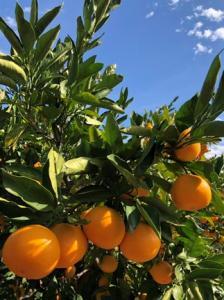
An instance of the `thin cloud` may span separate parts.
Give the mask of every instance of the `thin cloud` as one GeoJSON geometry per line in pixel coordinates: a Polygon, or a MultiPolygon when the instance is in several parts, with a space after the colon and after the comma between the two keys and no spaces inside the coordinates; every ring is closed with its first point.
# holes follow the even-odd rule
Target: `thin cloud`
{"type": "Polygon", "coordinates": [[[222,145],[212,145],[209,152],[205,154],[206,158],[208,158],[208,159],[216,156],[220,156],[224,154],[224,145],[220,144],[222,145]]]}
{"type": "Polygon", "coordinates": [[[175,6],[179,4],[180,0],[170,0],[169,5],[171,6],[175,6]]]}
{"type": "Polygon", "coordinates": [[[146,19],[152,18],[155,14],[155,13],[156,12],[153,11],[149,12],[146,16],[145,15],[146,19]]]}
{"type": "Polygon", "coordinates": [[[200,43],[197,43],[195,47],[193,48],[194,52],[196,55],[199,54],[211,54],[213,50],[213,49],[206,46],[200,43]]]}
{"type": "Polygon", "coordinates": [[[192,30],[188,31],[188,35],[190,36],[194,36],[201,39],[207,39],[213,42],[217,41],[218,40],[224,40],[224,27],[221,27],[214,30],[210,29],[201,30],[201,28],[203,25],[203,23],[201,22],[197,22],[192,30]]]}

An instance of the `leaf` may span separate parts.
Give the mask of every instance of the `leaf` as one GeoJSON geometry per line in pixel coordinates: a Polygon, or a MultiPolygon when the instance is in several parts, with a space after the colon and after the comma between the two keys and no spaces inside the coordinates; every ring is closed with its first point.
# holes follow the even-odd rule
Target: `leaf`
{"type": "Polygon", "coordinates": [[[17,175],[24,176],[30,178],[34,180],[41,181],[42,178],[41,171],[32,167],[15,163],[11,163],[13,164],[7,165],[5,167],[6,171],[9,171],[15,173],[17,175]]]}
{"type": "Polygon", "coordinates": [[[28,52],[32,49],[36,39],[34,30],[32,26],[24,17],[24,13],[20,5],[17,2],[15,12],[18,30],[20,37],[21,40],[24,47],[28,52]]]}
{"type": "Polygon", "coordinates": [[[154,182],[161,188],[165,191],[165,192],[170,193],[172,185],[171,183],[161,177],[154,175],[151,176],[151,177],[154,182]]]}
{"type": "Polygon", "coordinates": [[[183,287],[181,286],[175,285],[172,290],[172,293],[174,300],[183,300],[184,298],[184,294],[183,287]]]}
{"type": "Polygon", "coordinates": [[[162,296],[161,300],[171,300],[172,294],[172,289],[174,288],[170,288],[170,289],[166,291],[164,295],[162,296]]]}
{"type": "Polygon", "coordinates": [[[0,85],[4,85],[16,91],[17,91],[17,89],[16,82],[14,80],[7,76],[0,74],[0,85]]]}
{"type": "Polygon", "coordinates": [[[35,27],[36,36],[39,37],[44,31],[47,27],[54,19],[58,14],[61,9],[62,6],[60,5],[49,11],[40,18],[37,23],[35,27]]]}
{"type": "Polygon", "coordinates": [[[57,37],[60,30],[60,25],[58,25],[58,26],[50,30],[44,34],[38,39],[35,51],[34,60],[38,63],[39,63],[46,57],[52,46],[54,42],[57,37]]]}
{"type": "Polygon", "coordinates": [[[136,168],[134,172],[136,176],[143,176],[147,170],[154,161],[156,153],[156,142],[155,144],[152,140],[146,147],[142,154],[142,155],[138,161],[137,162],[136,168]]]}
{"type": "Polygon", "coordinates": [[[139,211],[138,210],[135,206],[129,206],[125,205],[125,212],[127,220],[129,231],[133,231],[137,226],[140,221],[141,216],[140,215],[139,211]]]}
{"type": "Polygon", "coordinates": [[[197,116],[202,115],[206,110],[210,100],[212,97],[214,90],[215,85],[219,71],[221,64],[219,55],[217,55],[213,61],[211,65],[205,80],[201,91],[195,108],[195,112],[194,117],[197,118],[197,116]]]}
{"type": "Polygon", "coordinates": [[[35,26],[38,20],[38,0],[32,0],[31,8],[30,17],[30,22],[33,26],[35,29],[35,26]]]}
{"type": "Polygon", "coordinates": [[[15,127],[6,134],[5,141],[5,146],[6,148],[11,147],[14,149],[16,146],[16,145],[20,138],[23,134],[26,128],[22,125],[17,125],[19,126],[15,127]]]}
{"type": "Polygon", "coordinates": [[[109,113],[107,119],[103,135],[104,140],[108,143],[113,151],[115,153],[120,150],[118,149],[121,148],[123,144],[122,140],[122,136],[118,125],[115,119],[114,118],[112,113],[109,113]]]}
{"type": "Polygon", "coordinates": [[[214,207],[216,211],[217,212],[221,214],[224,214],[224,203],[223,199],[219,193],[214,189],[212,189],[212,204],[214,207]]]}
{"type": "Polygon", "coordinates": [[[27,78],[25,73],[23,69],[18,65],[15,62],[11,61],[1,58],[0,59],[0,71],[12,79],[16,82],[19,83],[23,83],[25,82],[27,78]]]}
{"type": "Polygon", "coordinates": [[[129,184],[135,187],[136,187],[140,186],[140,182],[131,172],[128,166],[125,161],[120,158],[121,157],[116,156],[113,154],[107,156],[108,159],[112,164],[126,179],[129,184]]]}
{"type": "Polygon", "coordinates": [[[82,80],[86,78],[99,72],[103,68],[103,64],[101,63],[91,63],[88,61],[85,62],[79,65],[78,79],[81,81],[82,80]]]}
{"type": "Polygon", "coordinates": [[[88,104],[97,107],[105,108],[116,111],[117,112],[122,113],[124,112],[123,109],[116,104],[112,102],[100,100],[89,92],[83,92],[81,93],[73,96],[73,99],[77,102],[83,104],[88,104]]]}
{"type": "Polygon", "coordinates": [[[68,85],[72,85],[76,80],[79,72],[79,61],[78,54],[75,47],[73,47],[73,53],[71,57],[71,63],[69,67],[68,84],[68,85]]]}
{"type": "Polygon", "coordinates": [[[56,196],[57,199],[58,197],[58,187],[60,187],[63,175],[64,160],[63,158],[58,152],[53,149],[51,149],[48,155],[49,165],[49,176],[51,183],[52,188],[56,196]]]}
{"type": "Polygon", "coordinates": [[[64,167],[64,171],[67,175],[70,174],[78,174],[85,173],[89,172],[91,167],[94,166],[102,167],[102,162],[100,159],[94,158],[84,157],[80,157],[78,158],[72,159],[65,162],[64,167]]]}
{"type": "Polygon", "coordinates": [[[107,199],[113,197],[114,195],[110,190],[97,186],[88,186],[90,187],[85,187],[85,188],[79,191],[69,198],[68,202],[66,203],[72,203],[77,204],[77,202],[88,203],[97,203],[106,201],[107,199]]]}
{"type": "Polygon", "coordinates": [[[213,122],[209,122],[203,125],[199,128],[195,129],[195,130],[192,135],[192,137],[199,138],[206,136],[213,137],[224,137],[224,121],[211,121],[213,122]]]}
{"type": "Polygon", "coordinates": [[[20,205],[12,201],[7,200],[0,197],[0,211],[3,215],[8,217],[10,218],[23,217],[21,216],[31,217],[35,215],[35,210],[34,210],[31,208],[20,205]]]}
{"type": "Polygon", "coordinates": [[[152,208],[148,209],[146,205],[144,207],[137,199],[137,207],[139,211],[144,219],[154,230],[160,239],[161,239],[161,235],[160,220],[159,214],[157,210],[152,208]]]}
{"type": "Polygon", "coordinates": [[[219,157],[215,160],[215,162],[214,169],[217,174],[219,175],[224,165],[224,157],[223,155],[219,157]]]}
{"type": "Polygon", "coordinates": [[[207,281],[208,282],[201,281],[199,281],[197,282],[199,290],[202,296],[202,299],[211,300],[215,300],[215,298],[213,293],[213,289],[211,283],[207,281]]]}
{"type": "Polygon", "coordinates": [[[195,120],[195,108],[198,100],[198,96],[196,93],[196,95],[182,105],[176,113],[175,116],[175,123],[180,132],[181,132],[185,129],[190,127],[194,124],[195,120]]]}
{"type": "Polygon", "coordinates": [[[110,74],[112,75],[103,76],[102,80],[93,88],[96,90],[100,90],[107,89],[111,90],[112,89],[116,86],[123,81],[123,77],[120,75],[114,74],[110,74]]]}
{"type": "Polygon", "coordinates": [[[133,126],[129,128],[125,128],[121,130],[122,132],[122,133],[130,135],[140,136],[145,137],[151,137],[152,133],[152,130],[151,129],[140,126],[133,126]]]}
{"type": "Polygon", "coordinates": [[[6,38],[9,42],[12,48],[20,55],[23,53],[23,48],[20,40],[16,34],[7,24],[0,16],[0,29],[6,38]]]}
{"type": "Polygon", "coordinates": [[[188,279],[190,280],[194,279],[198,280],[203,279],[214,279],[218,278],[222,274],[224,270],[223,269],[209,268],[197,268],[197,269],[193,271],[188,275],[188,279]]]}
{"type": "Polygon", "coordinates": [[[2,170],[2,179],[4,188],[10,193],[20,198],[28,205],[36,210],[41,211],[49,211],[54,210],[52,209],[56,207],[56,203],[54,199],[52,194],[45,188],[34,180],[31,179],[23,176],[18,176],[12,175],[2,170]]]}

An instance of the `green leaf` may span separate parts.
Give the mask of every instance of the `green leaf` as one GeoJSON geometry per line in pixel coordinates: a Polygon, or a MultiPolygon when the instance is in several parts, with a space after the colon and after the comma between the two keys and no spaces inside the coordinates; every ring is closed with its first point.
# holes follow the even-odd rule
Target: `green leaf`
{"type": "Polygon", "coordinates": [[[15,127],[8,132],[5,138],[5,148],[12,147],[14,150],[16,146],[18,141],[25,131],[26,128],[22,125],[18,125],[20,126],[15,127]]]}
{"type": "Polygon", "coordinates": [[[112,113],[109,113],[107,119],[105,128],[103,133],[103,137],[105,141],[109,144],[114,153],[115,153],[121,148],[123,144],[122,140],[122,136],[118,125],[115,119],[114,118],[112,113]]]}
{"type": "Polygon", "coordinates": [[[17,175],[24,176],[30,178],[34,180],[41,181],[42,178],[41,171],[32,167],[24,165],[13,163],[14,164],[6,165],[5,167],[6,171],[9,171],[15,173],[17,175]]]}
{"type": "Polygon", "coordinates": [[[104,108],[116,111],[117,112],[122,113],[124,112],[122,108],[121,108],[116,104],[115,103],[104,100],[100,100],[89,92],[83,92],[83,93],[76,95],[73,96],[74,100],[79,103],[84,104],[88,104],[93,106],[98,107],[104,108]]]}
{"type": "Polygon", "coordinates": [[[203,125],[199,128],[198,128],[193,132],[192,137],[198,138],[206,136],[213,137],[224,137],[224,121],[211,121],[213,122],[209,122],[203,125]]]}
{"type": "Polygon", "coordinates": [[[220,68],[221,64],[219,55],[217,55],[213,61],[211,65],[205,80],[201,91],[195,108],[195,112],[194,117],[197,118],[197,116],[202,115],[206,110],[211,99],[213,95],[215,85],[220,68]]]}
{"type": "Polygon", "coordinates": [[[31,8],[30,17],[30,22],[33,26],[35,29],[35,26],[38,20],[38,0],[32,0],[31,8]]]}
{"type": "Polygon", "coordinates": [[[224,202],[222,197],[221,194],[220,194],[214,189],[212,189],[212,204],[216,211],[217,212],[221,214],[224,214],[224,202]]]}
{"type": "Polygon", "coordinates": [[[224,271],[223,269],[209,268],[199,268],[193,271],[188,275],[188,279],[194,279],[198,280],[203,279],[215,279],[219,277],[224,271]]]}
{"type": "Polygon", "coordinates": [[[39,63],[46,57],[52,46],[57,37],[60,30],[60,25],[58,25],[58,26],[50,30],[41,36],[38,39],[35,51],[34,60],[38,63],[39,63]]]}
{"type": "Polygon", "coordinates": [[[18,65],[15,62],[7,60],[1,57],[0,60],[0,71],[5,74],[5,75],[9,77],[17,83],[23,83],[25,82],[27,78],[25,73],[23,69],[18,65]]]}
{"type": "Polygon", "coordinates": [[[224,100],[223,102],[224,96],[224,71],[220,80],[220,81],[218,89],[213,102],[212,101],[211,112],[212,118],[213,120],[217,118],[222,112],[223,114],[224,106],[224,100]]]}
{"type": "Polygon", "coordinates": [[[103,68],[103,64],[101,63],[90,63],[87,59],[87,61],[79,65],[78,79],[81,81],[82,80],[86,78],[99,72],[103,68]]]}
{"type": "Polygon", "coordinates": [[[213,293],[213,289],[211,283],[212,282],[204,281],[199,281],[197,282],[199,290],[202,296],[202,299],[211,300],[215,300],[214,294],[213,293]]]}
{"type": "Polygon", "coordinates": [[[172,185],[171,183],[161,177],[154,175],[151,176],[151,177],[154,182],[161,188],[165,191],[165,192],[170,193],[172,185]]]}
{"type": "Polygon", "coordinates": [[[32,49],[36,39],[34,30],[32,26],[24,17],[24,13],[20,5],[17,2],[16,7],[16,12],[15,10],[17,25],[19,34],[23,45],[26,50],[29,51],[32,49]]]}
{"type": "Polygon", "coordinates": [[[72,159],[65,162],[64,167],[64,171],[67,175],[70,174],[77,174],[86,173],[90,171],[91,167],[96,166],[100,167],[102,166],[102,162],[100,159],[94,158],[84,157],[80,157],[78,158],[72,159]]]}
{"type": "Polygon", "coordinates": [[[166,291],[164,295],[162,296],[161,300],[171,300],[172,294],[172,289],[174,288],[170,288],[170,289],[166,291]]]}
{"type": "Polygon", "coordinates": [[[196,95],[182,105],[179,109],[175,115],[175,123],[180,132],[181,132],[185,129],[190,127],[194,124],[195,120],[195,108],[198,100],[198,96],[196,93],[196,95]]]}
{"type": "Polygon", "coordinates": [[[204,263],[208,261],[212,261],[212,262],[220,264],[224,266],[224,254],[216,254],[218,255],[211,256],[201,262],[204,263]]]}
{"type": "Polygon", "coordinates": [[[0,74],[0,85],[3,85],[8,87],[16,91],[17,91],[17,89],[16,82],[14,80],[7,76],[0,74]]]}
{"type": "Polygon", "coordinates": [[[9,217],[10,218],[23,217],[21,216],[31,217],[35,215],[35,210],[34,210],[31,208],[20,205],[12,201],[7,200],[0,197],[0,213],[1,213],[5,216],[9,217]]]}
{"type": "Polygon", "coordinates": [[[60,5],[49,11],[39,19],[35,27],[36,36],[39,37],[44,31],[47,27],[54,19],[58,14],[61,9],[62,6],[60,5]]]}
{"type": "Polygon", "coordinates": [[[184,298],[184,293],[183,288],[184,287],[175,285],[172,290],[172,293],[174,300],[183,300],[184,298]]]}
{"type": "Polygon", "coordinates": [[[0,29],[6,38],[9,42],[12,48],[20,55],[23,53],[23,47],[20,40],[16,34],[7,24],[0,16],[0,29]]]}
{"type": "Polygon", "coordinates": [[[125,212],[127,220],[129,231],[133,231],[137,226],[140,221],[141,216],[138,210],[135,206],[129,206],[125,205],[125,212]]]}
{"type": "Polygon", "coordinates": [[[139,136],[146,137],[151,137],[152,133],[152,130],[141,126],[133,126],[129,128],[125,128],[121,130],[124,134],[139,136]]]}
{"type": "Polygon", "coordinates": [[[126,162],[119,157],[113,154],[107,156],[108,159],[112,164],[126,179],[129,184],[135,187],[139,187],[141,184],[140,185],[140,180],[135,177],[131,172],[126,162]]]}
{"type": "Polygon", "coordinates": [[[154,143],[151,139],[151,141],[146,147],[143,152],[141,157],[140,158],[137,162],[136,168],[134,172],[136,176],[143,176],[147,170],[153,163],[155,158],[156,152],[156,143],[154,143]]]}
{"type": "Polygon", "coordinates": [[[66,203],[72,203],[77,204],[77,202],[88,203],[97,203],[106,201],[107,199],[113,197],[114,195],[111,191],[101,187],[97,186],[89,186],[91,187],[87,187],[79,191],[69,198],[68,202],[66,203]]]}
{"type": "Polygon", "coordinates": [[[137,207],[139,211],[144,219],[154,230],[160,239],[161,239],[161,233],[160,222],[160,218],[159,214],[157,210],[152,208],[152,207],[150,208],[145,205],[143,206],[137,199],[137,207]]]}
{"type": "Polygon", "coordinates": [[[103,76],[102,80],[94,87],[94,90],[111,89],[112,89],[116,86],[123,81],[123,77],[120,75],[114,74],[110,74],[112,75],[103,76]]]}
{"type": "Polygon", "coordinates": [[[52,194],[45,188],[40,184],[34,180],[31,179],[23,176],[18,176],[12,175],[2,170],[2,179],[4,188],[10,193],[22,199],[23,203],[24,202],[36,210],[41,211],[49,211],[54,210],[52,209],[56,207],[56,203],[52,194]]]}
{"type": "Polygon", "coordinates": [[[69,67],[68,84],[68,85],[72,85],[76,80],[79,72],[79,61],[77,52],[75,47],[73,47],[73,53],[71,57],[71,63],[69,67]]]}
{"type": "Polygon", "coordinates": [[[62,156],[56,151],[53,149],[51,149],[48,155],[49,166],[48,171],[49,181],[50,179],[52,189],[56,197],[57,199],[58,197],[58,187],[60,187],[62,180],[63,174],[64,160],[62,156]]]}

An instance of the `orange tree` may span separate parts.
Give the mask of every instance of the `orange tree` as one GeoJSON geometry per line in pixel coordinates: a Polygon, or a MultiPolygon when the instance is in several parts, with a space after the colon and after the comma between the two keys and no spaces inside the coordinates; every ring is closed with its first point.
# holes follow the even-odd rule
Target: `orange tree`
{"type": "Polygon", "coordinates": [[[30,20],[25,19],[23,10],[18,3],[15,11],[18,33],[14,32],[0,17],[0,29],[12,47],[9,55],[0,54],[0,83],[3,87],[1,91],[0,130],[0,191],[0,243],[2,259],[0,266],[0,299],[179,299],[224,299],[223,275],[224,269],[223,240],[223,157],[205,160],[204,154],[211,143],[217,143],[224,135],[224,122],[215,119],[224,111],[224,75],[221,79],[216,91],[217,78],[221,66],[219,54],[212,63],[201,90],[175,112],[174,106],[176,99],[169,105],[143,115],[133,112],[129,119],[124,110],[133,101],[128,96],[128,89],[122,89],[117,100],[110,99],[110,93],[122,80],[122,76],[118,75],[114,66],[106,67],[87,53],[99,45],[101,28],[109,18],[111,10],[120,4],[118,0],[84,0],[83,17],[78,17],[76,40],[69,36],[63,41],[57,39],[61,26],[51,29],[47,28],[60,11],[60,5],[39,18],[37,0],[32,0],[30,20]]]}

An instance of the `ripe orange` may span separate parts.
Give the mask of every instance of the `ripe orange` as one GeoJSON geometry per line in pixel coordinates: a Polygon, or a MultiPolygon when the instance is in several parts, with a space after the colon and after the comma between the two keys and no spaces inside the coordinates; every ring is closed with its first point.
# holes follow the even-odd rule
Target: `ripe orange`
{"type": "Polygon", "coordinates": [[[88,212],[85,218],[89,223],[83,226],[84,231],[88,239],[94,243],[97,246],[104,249],[112,249],[120,244],[125,234],[125,225],[123,220],[120,214],[115,210],[108,207],[104,206],[102,207],[97,207],[93,208],[90,212],[88,212]]]}
{"type": "Polygon", "coordinates": [[[137,227],[131,232],[127,232],[120,246],[120,249],[123,255],[128,259],[138,263],[142,263],[150,260],[157,256],[158,253],[161,245],[161,242],[159,238],[152,228],[148,225],[143,223],[139,223],[137,227]]]}
{"type": "Polygon", "coordinates": [[[115,272],[118,266],[118,262],[116,258],[114,256],[110,255],[105,255],[99,263],[98,266],[103,272],[107,273],[111,273],[115,272]]]}
{"type": "Polygon", "coordinates": [[[130,195],[134,196],[135,197],[148,197],[149,195],[149,190],[144,188],[138,187],[140,188],[136,188],[131,191],[130,195]]]}
{"type": "Polygon", "coordinates": [[[149,129],[153,129],[153,124],[150,122],[149,121],[146,125],[146,128],[149,129]]]}
{"type": "Polygon", "coordinates": [[[42,167],[42,165],[40,161],[36,161],[38,162],[34,163],[33,168],[37,168],[37,169],[42,167]]]}
{"type": "Polygon", "coordinates": [[[169,284],[172,282],[172,278],[173,270],[171,265],[166,261],[161,261],[153,266],[149,271],[154,281],[160,284],[169,284]]]}
{"type": "Polygon", "coordinates": [[[98,282],[98,286],[101,287],[108,287],[109,285],[109,281],[107,277],[105,276],[101,276],[98,282]]]}
{"type": "Polygon", "coordinates": [[[65,271],[65,276],[67,279],[71,279],[74,278],[74,277],[76,273],[76,267],[74,266],[69,266],[71,267],[67,267],[65,271]]]}
{"type": "Polygon", "coordinates": [[[78,262],[82,259],[86,252],[88,247],[88,243],[86,238],[80,227],[69,224],[61,223],[62,224],[57,224],[52,227],[52,231],[54,232],[58,239],[60,246],[61,253],[57,268],[66,268],[71,266],[78,262]]]}
{"type": "Polygon", "coordinates": [[[58,241],[54,233],[47,228],[43,226],[39,225],[29,225],[18,230],[11,234],[6,241],[3,247],[3,261],[6,266],[13,272],[18,276],[27,278],[28,279],[40,279],[46,276],[52,272],[57,265],[60,255],[60,249],[58,241]]]}
{"type": "Polygon", "coordinates": [[[206,207],[210,204],[212,197],[211,189],[208,183],[202,177],[194,175],[188,174],[178,176],[177,180],[173,184],[171,191],[171,196],[177,208],[181,210],[192,211],[196,211],[202,209],[206,207]]]}
{"type": "Polygon", "coordinates": [[[191,128],[187,128],[189,129],[185,129],[180,135],[179,138],[179,142],[175,151],[175,156],[178,160],[187,162],[192,161],[198,158],[201,152],[201,144],[199,143],[194,143],[189,145],[185,145],[181,146],[185,141],[185,139],[189,137],[190,135],[191,128]]]}

